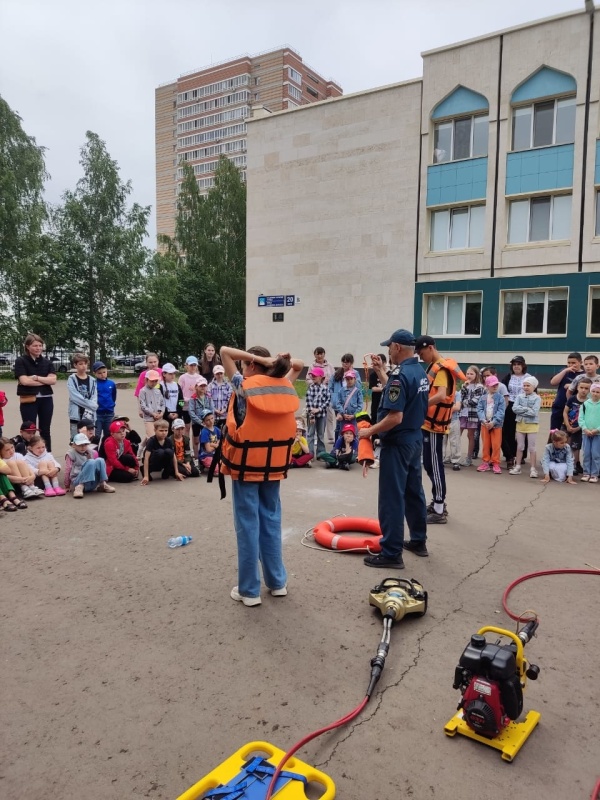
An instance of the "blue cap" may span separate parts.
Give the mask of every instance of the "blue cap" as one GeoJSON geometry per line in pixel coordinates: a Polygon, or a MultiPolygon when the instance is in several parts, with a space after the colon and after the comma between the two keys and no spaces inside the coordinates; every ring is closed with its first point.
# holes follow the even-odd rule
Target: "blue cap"
{"type": "Polygon", "coordinates": [[[415,338],[413,333],[405,329],[398,329],[386,340],[380,343],[380,346],[388,346],[392,343],[395,343],[406,346],[415,346],[415,338]]]}
{"type": "Polygon", "coordinates": [[[193,356],[188,356],[186,360],[186,365],[198,365],[198,361],[197,357],[193,356]]]}
{"type": "Polygon", "coordinates": [[[95,361],[92,367],[92,371],[95,372],[99,370],[100,369],[106,368],[106,365],[101,361],[95,361]]]}
{"type": "Polygon", "coordinates": [[[201,420],[203,420],[209,416],[214,415],[214,411],[210,409],[204,409],[201,414],[201,420]]]}

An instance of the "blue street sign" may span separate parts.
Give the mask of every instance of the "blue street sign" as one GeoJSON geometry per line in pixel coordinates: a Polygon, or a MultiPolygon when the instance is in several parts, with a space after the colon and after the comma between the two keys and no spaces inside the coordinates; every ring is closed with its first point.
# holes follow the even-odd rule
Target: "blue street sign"
{"type": "Polygon", "coordinates": [[[293,306],[295,303],[295,295],[258,295],[258,307],[274,307],[293,306]]]}

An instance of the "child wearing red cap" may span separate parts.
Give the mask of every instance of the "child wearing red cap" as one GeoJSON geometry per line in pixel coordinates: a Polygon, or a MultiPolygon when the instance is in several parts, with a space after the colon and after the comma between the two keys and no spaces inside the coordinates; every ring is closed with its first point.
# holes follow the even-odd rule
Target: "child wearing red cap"
{"type": "Polygon", "coordinates": [[[113,483],[128,483],[137,479],[139,472],[139,463],[126,436],[127,426],[124,421],[113,421],[109,427],[109,435],[104,441],[104,449],[107,475],[113,483]]]}
{"type": "Polygon", "coordinates": [[[356,435],[354,426],[349,423],[342,425],[341,432],[335,443],[331,453],[323,452],[317,456],[317,460],[321,460],[325,462],[327,468],[338,468],[345,471],[349,470],[351,464],[355,463],[357,459],[358,447],[358,441],[356,435]]]}

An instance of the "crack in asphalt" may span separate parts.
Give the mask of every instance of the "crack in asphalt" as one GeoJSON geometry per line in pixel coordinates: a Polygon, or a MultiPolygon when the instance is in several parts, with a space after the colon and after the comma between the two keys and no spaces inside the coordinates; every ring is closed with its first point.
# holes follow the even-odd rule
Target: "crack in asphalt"
{"type": "MultiPolygon", "coordinates": [[[[383,704],[384,695],[390,690],[398,687],[409,673],[417,666],[423,650],[422,643],[425,638],[446,622],[448,618],[462,610],[463,603],[449,611],[431,627],[420,635],[416,641],[417,649],[412,662],[405,668],[396,681],[385,686],[377,696],[374,709],[368,716],[364,715],[361,719],[351,725],[346,734],[335,743],[329,756],[323,761],[315,764],[316,768],[326,768],[334,757],[339,747],[347,741],[358,727],[374,718],[383,704]]],[[[455,589],[459,589],[470,578],[478,574],[489,565],[500,540],[510,534],[512,528],[519,516],[528,510],[533,508],[545,491],[547,485],[543,485],[536,495],[510,517],[503,531],[497,534],[492,543],[488,546],[485,561],[476,569],[467,574],[456,584],[455,589]]]]}

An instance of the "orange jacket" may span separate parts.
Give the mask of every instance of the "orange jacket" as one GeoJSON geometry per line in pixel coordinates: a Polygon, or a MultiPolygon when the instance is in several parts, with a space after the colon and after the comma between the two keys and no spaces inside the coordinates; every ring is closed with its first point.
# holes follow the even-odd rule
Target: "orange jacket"
{"type": "MultiPolygon", "coordinates": [[[[364,464],[365,462],[370,463],[374,463],[374,452],[371,438],[364,438],[358,440],[358,455],[357,459],[359,463],[364,464]]],[[[362,429],[370,427],[370,422],[365,420],[357,422],[357,428],[362,429]]]]}
{"type": "Polygon", "coordinates": [[[299,407],[299,398],[288,378],[273,378],[263,375],[243,379],[243,386],[247,405],[246,416],[238,427],[235,415],[236,394],[231,394],[226,423],[223,430],[221,455],[222,473],[231,475],[232,479],[250,482],[279,480],[286,477],[291,459],[291,449],[295,439],[296,427],[295,413],[299,407]]]}
{"type": "Polygon", "coordinates": [[[439,433],[446,433],[451,420],[452,410],[455,400],[457,379],[465,381],[466,377],[455,360],[442,357],[430,366],[427,373],[430,384],[430,396],[438,390],[433,385],[436,376],[441,369],[446,369],[449,376],[449,385],[445,399],[437,405],[428,407],[423,429],[439,433]]]}

